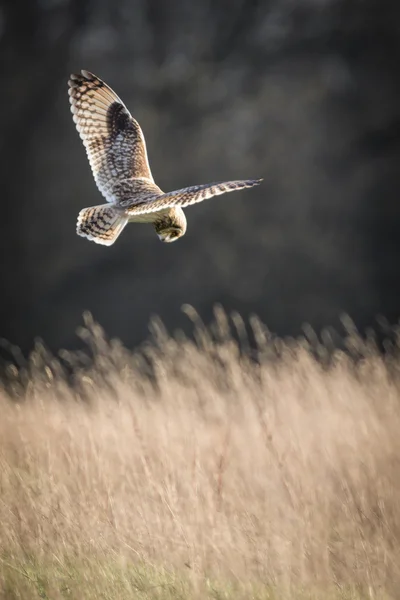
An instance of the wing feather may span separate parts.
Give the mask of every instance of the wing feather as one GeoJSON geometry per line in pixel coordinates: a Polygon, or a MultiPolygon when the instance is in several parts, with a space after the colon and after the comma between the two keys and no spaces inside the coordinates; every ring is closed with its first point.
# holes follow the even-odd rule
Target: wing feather
{"type": "Polygon", "coordinates": [[[83,70],[80,74],[71,74],[69,81],[69,94],[73,119],[86,150],[91,168],[97,185],[100,191],[109,202],[115,202],[115,197],[111,190],[118,181],[134,178],[144,178],[153,182],[153,178],[150,170],[144,136],[138,122],[133,118],[120,98],[100,79],[88,71],[83,70]]]}
{"type": "Polygon", "coordinates": [[[163,194],[149,199],[140,204],[137,204],[127,207],[127,213],[131,216],[155,212],[174,207],[185,207],[202,201],[217,195],[252,187],[260,184],[262,179],[256,180],[242,180],[213,183],[189,187],[163,194]]]}

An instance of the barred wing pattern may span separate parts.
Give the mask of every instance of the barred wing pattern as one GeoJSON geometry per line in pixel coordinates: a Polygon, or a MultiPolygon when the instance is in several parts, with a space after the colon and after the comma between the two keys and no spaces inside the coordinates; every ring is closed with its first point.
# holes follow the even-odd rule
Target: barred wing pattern
{"type": "Polygon", "coordinates": [[[138,204],[127,201],[119,203],[119,206],[126,208],[127,213],[131,217],[144,214],[162,211],[169,208],[178,207],[182,208],[202,201],[215,196],[230,192],[253,187],[260,184],[263,179],[255,180],[242,180],[214,183],[193,186],[174,191],[150,198],[142,203],[138,204]]]}
{"type": "Polygon", "coordinates": [[[80,74],[71,74],[69,81],[69,94],[73,119],[80,136],[83,141],[94,177],[98,188],[108,202],[115,202],[116,198],[112,191],[113,186],[119,181],[131,178],[144,178],[153,182],[152,176],[148,161],[145,140],[139,124],[131,115],[124,104],[111,88],[100,79],[88,71],[82,70],[80,74]]]}

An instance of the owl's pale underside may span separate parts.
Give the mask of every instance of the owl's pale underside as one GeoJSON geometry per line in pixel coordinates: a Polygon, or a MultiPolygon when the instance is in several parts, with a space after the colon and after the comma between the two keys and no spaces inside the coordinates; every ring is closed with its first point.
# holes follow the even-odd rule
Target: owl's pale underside
{"type": "Polygon", "coordinates": [[[80,74],[71,74],[69,81],[69,94],[73,118],[80,136],[83,141],[97,187],[108,203],[80,210],[77,223],[77,234],[99,244],[110,245],[114,243],[128,222],[152,223],[159,238],[163,242],[173,242],[186,233],[186,218],[182,208],[202,201],[213,196],[258,185],[262,180],[240,180],[197,185],[165,193],[155,184],[149,165],[144,137],[138,122],[133,118],[120,98],[101,79],[83,69],[80,74]]]}

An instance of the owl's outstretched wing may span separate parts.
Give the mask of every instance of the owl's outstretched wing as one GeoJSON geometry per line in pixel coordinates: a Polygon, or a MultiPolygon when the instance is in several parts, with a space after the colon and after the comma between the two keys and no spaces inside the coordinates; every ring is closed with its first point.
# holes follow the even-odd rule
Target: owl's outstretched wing
{"type": "Polygon", "coordinates": [[[252,187],[260,184],[263,179],[255,180],[242,180],[214,183],[200,185],[185,188],[160,195],[142,203],[128,206],[121,202],[126,208],[127,212],[131,216],[155,212],[174,207],[185,207],[202,201],[217,195],[252,187]]]}
{"type": "Polygon", "coordinates": [[[116,201],[111,188],[119,181],[131,178],[144,178],[153,181],[148,161],[145,140],[141,129],[137,121],[133,118],[120,98],[101,80],[90,72],[82,70],[80,74],[72,74],[68,82],[69,86],[69,94],[73,118],[80,136],[83,141],[97,186],[108,202],[116,201]]]}

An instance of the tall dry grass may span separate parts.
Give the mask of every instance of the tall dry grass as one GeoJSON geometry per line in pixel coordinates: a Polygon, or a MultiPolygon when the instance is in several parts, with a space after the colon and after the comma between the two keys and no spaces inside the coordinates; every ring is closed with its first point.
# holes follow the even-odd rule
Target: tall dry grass
{"type": "MultiPolygon", "coordinates": [[[[251,323],[258,350],[251,358],[238,348],[246,345],[245,325],[234,315],[238,335],[232,337],[226,315],[218,309],[212,331],[196,323],[195,341],[167,334],[160,323],[153,322],[153,341],[132,355],[116,342],[107,342],[99,326],[87,319],[87,326],[80,333],[92,350],[95,363],[86,368],[84,355],[63,355],[74,366],[74,386],[63,376],[59,362],[39,347],[22,370],[9,369],[15,383],[0,397],[0,584],[10,592],[3,598],[36,597],[11,595],[5,567],[21,572],[27,561],[85,565],[88,559],[105,564],[108,560],[183,573],[202,597],[198,583],[208,578],[237,585],[263,585],[297,599],[300,590],[325,590],[324,599],[332,589],[344,595],[355,590],[365,598],[400,598],[400,388],[398,378],[400,363],[394,354],[386,359],[352,332],[347,341],[358,354],[357,364],[343,352],[336,352],[328,364],[317,360],[305,342],[284,343],[271,339],[255,318],[251,323]]],[[[60,592],[38,597],[64,598],[60,592]]],[[[92,597],[83,591],[75,597],[92,597]]]]}

